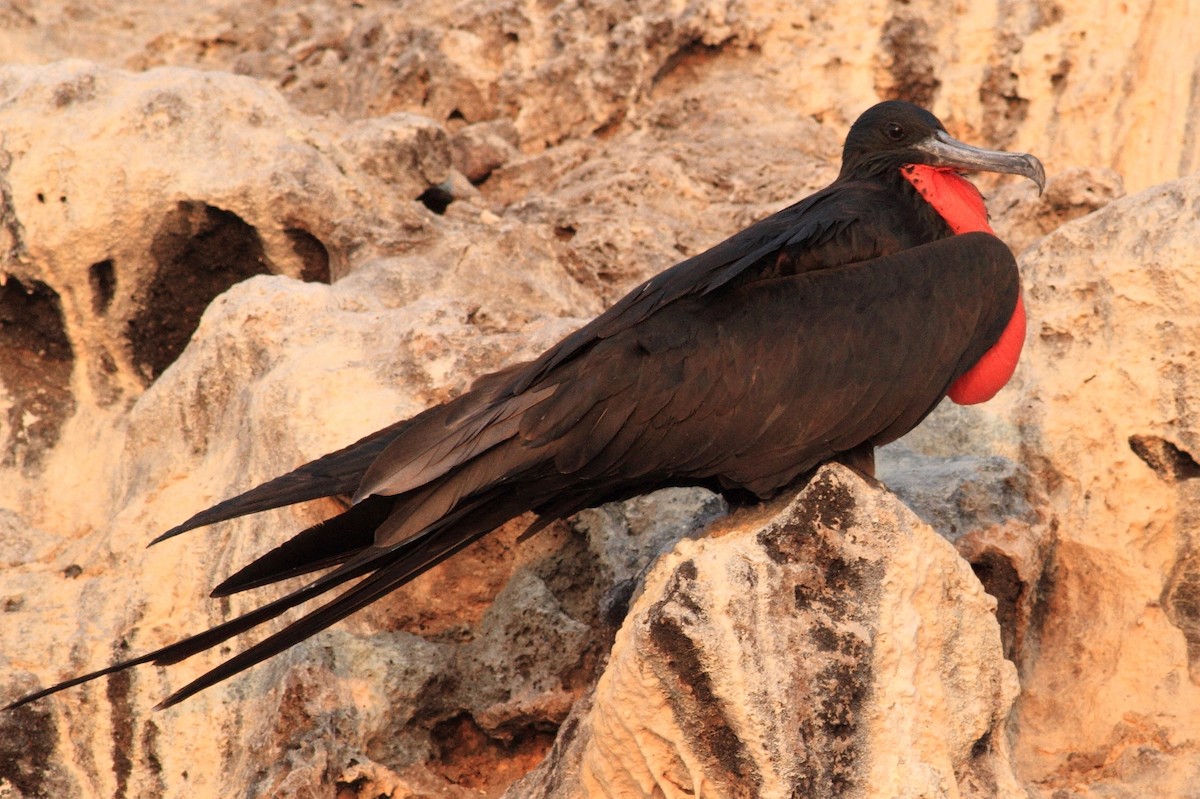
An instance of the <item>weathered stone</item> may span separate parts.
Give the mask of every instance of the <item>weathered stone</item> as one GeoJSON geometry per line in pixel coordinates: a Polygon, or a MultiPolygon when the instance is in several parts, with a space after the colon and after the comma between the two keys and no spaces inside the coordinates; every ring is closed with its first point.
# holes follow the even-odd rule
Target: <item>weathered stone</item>
{"type": "Polygon", "coordinates": [[[993,602],[954,550],[883,489],[869,487],[843,467],[825,467],[798,497],[774,504],[771,512],[735,513],[704,540],[684,540],[657,562],[618,636],[611,659],[588,704],[569,719],[546,763],[508,791],[510,797],[820,797],[1023,796],[1010,770],[1004,724],[1017,690],[1015,670],[1001,655],[993,602]]]}
{"type": "MultiPolygon", "coordinates": [[[[1051,175],[1043,198],[1026,183],[982,178],[997,229],[1025,259],[1030,341],[1014,385],[982,408],[941,408],[908,440],[914,479],[900,490],[945,528],[998,599],[1004,637],[1026,685],[1012,729],[1019,773],[1042,797],[1189,797],[1196,780],[1195,464],[1200,456],[1193,410],[1195,179],[1113,202],[1116,198],[1200,167],[1195,53],[1170,43],[1195,40],[1200,19],[1177,2],[1129,2],[1097,14],[1093,2],[966,2],[951,14],[927,0],[885,5],[693,2],[327,4],[200,1],[177,7],[151,0],[19,0],[0,7],[0,50],[9,66],[0,75],[0,493],[0,659],[7,697],[207,626],[273,592],[207,604],[207,588],[242,562],[330,509],[321,505],[241,521],[145,552],[143,542],[196,508],[462,390],[474,374],[535,353],[642,279],[830,181],[846,124],[882,95],[926,101],[960,139],[1038,153],[1051,175]],[[516,132],[520,154],[475,148],[487,180],[472,188],[446,144],[467,131],[516,132]]],[[[148,669],[66,694],[15,721],[17,750],[0,748],[0,794],[104,796],[497,795],[545,753],[568,697],[582,695],[655,552],[698,522],[671,497],[604,509],[556,527],[517,547],[518,523],[297,651],[162,715],[148,707],[205,664],[148,669]],[[454,647],[496,645],[532,618],[563,642],[590,628],[580,665],[516,676],[541,705],[505,705],[498,680],[471,699],[453,663],[509,662],[496,650],[469,659],[454,647]]],[[[716,507],[695,496],[701,518],[716,507]]]]}
{"type": "Polygon", "coordinates": [[[450,142],[454,166],[475,184],[487,179],[493,171],[502,166],[518,154],[519,137],[515,127],[507,118],[465,126],[454,134],[450,142]]]}

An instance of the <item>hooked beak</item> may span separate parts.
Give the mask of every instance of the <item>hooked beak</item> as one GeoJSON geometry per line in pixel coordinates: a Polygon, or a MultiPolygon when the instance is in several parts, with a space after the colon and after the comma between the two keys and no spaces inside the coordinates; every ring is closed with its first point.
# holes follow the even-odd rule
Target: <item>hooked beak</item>
{"type": "Polygon", "coordinates": [[[1042,194],[1046,180],[1043,166],[1037,158],[1028,154],[1006,152],[975,147],[956,140],[941,130],[912,147],[929,158],[924,163],[937,167],[947,167],[969,171],[982,171],[1021,175],[1033,180],[1042,194]]]}

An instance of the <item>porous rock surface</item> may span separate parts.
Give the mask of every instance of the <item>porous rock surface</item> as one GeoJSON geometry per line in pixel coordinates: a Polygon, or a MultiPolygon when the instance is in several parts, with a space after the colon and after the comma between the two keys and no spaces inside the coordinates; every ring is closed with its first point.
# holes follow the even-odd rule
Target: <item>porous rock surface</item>
{"type": "MultiPolygon", "coordinates": [[[[1046,194],[1011,179],[982,178],[997,229],[1022,257],[1031,332],[1015,383],[983,407],[941,409],[881,460],[881,479],[958,549],[996,602],[997,634],[968,576],[940,545],[917,547],[945,567],[912,589],[961,588],[901,604],[908,626],[890,627],[881,609],[857,666],[877,674],[888,637],[912,679],[878,680],[861,733],[878,754],[920,732],[911,752],[947,754],[914,782],[951,795],[1005,795],[1004,757],[1025,791],[1049,799],[1192,796],[1197,776],[1196,466],[1196,285],[1200,150],[1196,16],[1183,0],[1096,5],[1092,0],[788,4],[774,0],[420,3],[10,0],[0,9],[0,465],[0,699],[205,628],[276,595],[277,588],[210,602],[206,591],[249,558],[335,507],[320,503],[229,523],[146,551],[145,541],[199,508],[464,389],[473,375],[538,352],[643,278],[832,180],[845,126],[878,98],[902,97],[928,105],[960,139],[1037,153],[1050,173],[1046,194]],[[949,691],[939,663],[916,664],[933,626],[959,619],[983,673],[1002,674],[1001,651],[1016,664],[1022,692],[1001,726],[1007,690],[949,691]],[[915,714],[941,701],[937,726],[915,714]]],[[[152,704],[233,649],[167,669],[141,668],[0,717],[0,796],[498,796],[541,762],[606,740],[572,735],[608,701],[638,662],[633,625],[686,556],[703,550],[721,575],[720,549],[734,534],[678,545],[640,594],[644,570],[683,536],[699,536],[723,506],[708,494],[680,490],[586,512],[517,546],[514,523],[406,589],[271,662],[162,714],[152,704]],[[630,602],[642,596],[609,666],[604,668],[630,602]]],[[[718,795],[739,795],[679,739],[672,785],[705,784],[718,795]]],[[[926,536],[880,492],[855,485],[855,496],[895,523],[879,536],[926,536]]],[[[747,739],[757,774],[784,775],[785,758],[747,739]]],[[[773,649],[775,673],[799,680],[811,666],[773,649]]],[[[811,636],[781,623],[759,627],[764,645],[811,636]]],[[[893,765],[848,776],[867,787],[910,772],[893,765]]],[[[697,628],[696,651],[709,653],[729,630],[697,628]]],[[[716,603],[731,586],[718,579],[696,602],[716,603]]],[[[812,695],[779,702],[779,714],[814,706],[812,695]]]]}
{"type": "Polygon", "coordinates": [[[869,486],[843,466],[826,466],[801,493],[761,510],[737,513],[710,529],[705,539],[682,541],[656,564],[617,636],[609,663],[591,695],[564,726],[554,750],[543,765],[512,787],[508,797],[827,797],[1024,796],[1011,771],[1004,728],[1017,687],[1015,667],[1001,655],[994,603],[956,550],[884,489],[869,486]]]}
{"type": "Polygon", "coordinates": [[[1125,197],[1044,237],[1021,259],[1031,322],[1026,350],[1013,386],[982,408],[938,413],[905,441],[908,447],[940,461],[948,443],[1015,462],[1035,508],[1001,523],[988,519],[958,542],[965,554],[992,551],[991,569],[1013,599],[1015,657],[1023,686],[1013,719],[1016,763],[1023,777],[1047,796],[1189,796],[1200,777],[1196,747],[1200,676],[1197,657],[1195,516],[1200,390],[1194,359],[1200,342],[1200,292],[1193,260],[1200,243],[1200,177],[1192,176],[1125,197]]]}

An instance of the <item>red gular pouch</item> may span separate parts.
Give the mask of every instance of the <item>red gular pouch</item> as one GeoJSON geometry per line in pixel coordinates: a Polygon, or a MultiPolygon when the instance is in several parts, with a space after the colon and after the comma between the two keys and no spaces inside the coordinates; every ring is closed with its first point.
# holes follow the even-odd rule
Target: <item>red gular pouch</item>
{"type": "MultiPolygon", "coordinates": [[[[989,224],[986,206],[978,189],[952,168],[913,164],[902,168],[902,174],[944,219],[955,234],[970,232],[994,233],[989,224]]],[[[985,354],[950,386],[946,395],[957,404],[977,404],[991,399],[1010,379],[1016,367],[1025,339],[1026,321],[1022,295],[1019,291],[1016,306],[1000,338],[985,354]]]]}

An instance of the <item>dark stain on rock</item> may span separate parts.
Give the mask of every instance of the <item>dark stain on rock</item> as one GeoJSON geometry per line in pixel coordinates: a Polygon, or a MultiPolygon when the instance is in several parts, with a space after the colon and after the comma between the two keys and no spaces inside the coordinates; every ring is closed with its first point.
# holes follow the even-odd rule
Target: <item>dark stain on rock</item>
{"type": "Polygon", "coordinates": [[[729,797],[753,797],[758,795],[762,780],[753,760],[734,731],[730,721],[723,713],[721,702],[713,691],[707,670],[701,659],[699,650],[677,619],[673,617],[668,598],[664,598],[652,608],[648,637],[661,656],[661,660],[674,678],[674,684],[667,686],[676,719],[698,754],[707,762],[706,774],[720,784],[729,797]]]}
{"type": "Polygon", "coordinates": [[[147,795],[146,799],[165,796],[166,788],[163,778],[163,769],[158,748],[159,729],[154,721],[150,720],[144,723],[141,745],[145,770],[148,776],[154,779],[156,789],[147,795]]]}
{"type": "Polygon", "coordinates": [[[85,103],[96,98],[96,82],[95,75],[89,73],[77,76],[60,84],[55,88],[53,98],[54,105],[58,108],[64,108],[72,105],[85,103]]]}
{"type": "Polygon", "coordinates": [[[1162,437],[1150,435],[1131,435],[1127,441],[1132,451],[1161,478],[1169,482],[1175,482],[1200,477],[1200,465],[1190,453],[1162,437]]]}
{"type": "Polygon", "coordinates": [[[807,538],[818,537],[823,528],[842,530],[855,524],[857,503],[852,492],[847,486],[831,477],[828,472],[820,472],[803,492],[804,501],[797,510],[792,524],[767,529],[759,533],[757,540],[772,560],[781,565],[802,562],[822,562],[829,568],[842,569],[845,564],[837,565],[830,561],[816,561],[807,538]]]}
{"type": "Polygon", "coordinates": [[[55,752],[58,733],[51,710],[36,703],[0,713],[0,781],[9,783],[20,796],[30,799],[48,799],[60,795],[49,766],[55,752]]]}
{"type": "Polygon", "coordinates": [[[112,740],[112,760],[116,788],[113,799],[125,799],[128,795],[129,781],[133,767],[134,720],[130,694],[132,679],[130,671],[120,671],[107,677],[106,694],[111,710],[112,740]]]}
{"type": "Polygon", "coordinates": [[[1193,553],[1178,561],[1173,569],[1163,592],[1161,602],[1169,621],[1183,633],[1186,642],[1190,679],[1200,685],[1200,553],[1193,553]]]}
{"type": "Polygon", "coordinates": [[[838,649],[838,638],[835,632],[828,627],[820,626],[813,629],[811,637],[818,648],[823,651],[830,652],[838,649]]]}
{"type": "Polygon", "coordinates": [[[891,85],[878,88],[882,99],[901,99],[926,107],[931,107],[942,82],[937,78],[935,65],[938,55],[927,23],[922,19],[906,15],[894,15],[884,24],[881,43],[890,60],[889,72],[891,85]]]}
{"type": "Polygon", "coordinates": [[[127,336],[135,365],[147,385],[157,378],[180,354],[195,330],[204,311],[215,297],[247,278],[272,271],[264,253],[263,245],[255,229],[233,213],[199,202],[184,201],[165,216],[151,244],[150,253],[156,265],[154,277],[138,298],[139,310],[127,323],[127,336]]]}
{"type": "Polygon", "coordinates": [[[998,61],[985,68],[983,80],[979,90],[980,100],[985,110],[983,137],[995,146],[1004,146],[1012,140],[1027,117],[1030,101],[1020,93],[1018,72],[1014,63],[1023,46],[1020,38],[1010,34],[1003,34],[996,46],[996,52],[1002,54],[998,61]]]}
{"type": "Polygon", "coordinates": [[[863,752],[862,713],[869,696],[873,677],[871,667],[877,604],[874,597],[884,573],[883,562],[850,554],[844,534],[858,522],[860,514],[852,486],[836,473],[819,472],[803,493],[788,522],[760,533],[758,540],[772,559],[786,566],[795,581],[791,592],[796,611],[805,615],[811,654],[806,657],[802,690],[810,697],[809,706],[799,713],[799,739],[811,753],[792,780],[794,796],[843,796],[856,791],[855,779],[863,752]]]}
{"type": "Polygon", "coordinates": [[[7,412],[8,441],[4,442],[3,465],[35,468],[40,465],[43,455],[57,443],[62,424],[74,413],[75,403],[70,384],[74,363],[74,354],[66,331],[59,295],[45,284],[35,281],[27,283],[11,276],[0,289],[0,381],[14,401],[7,412]]]}

